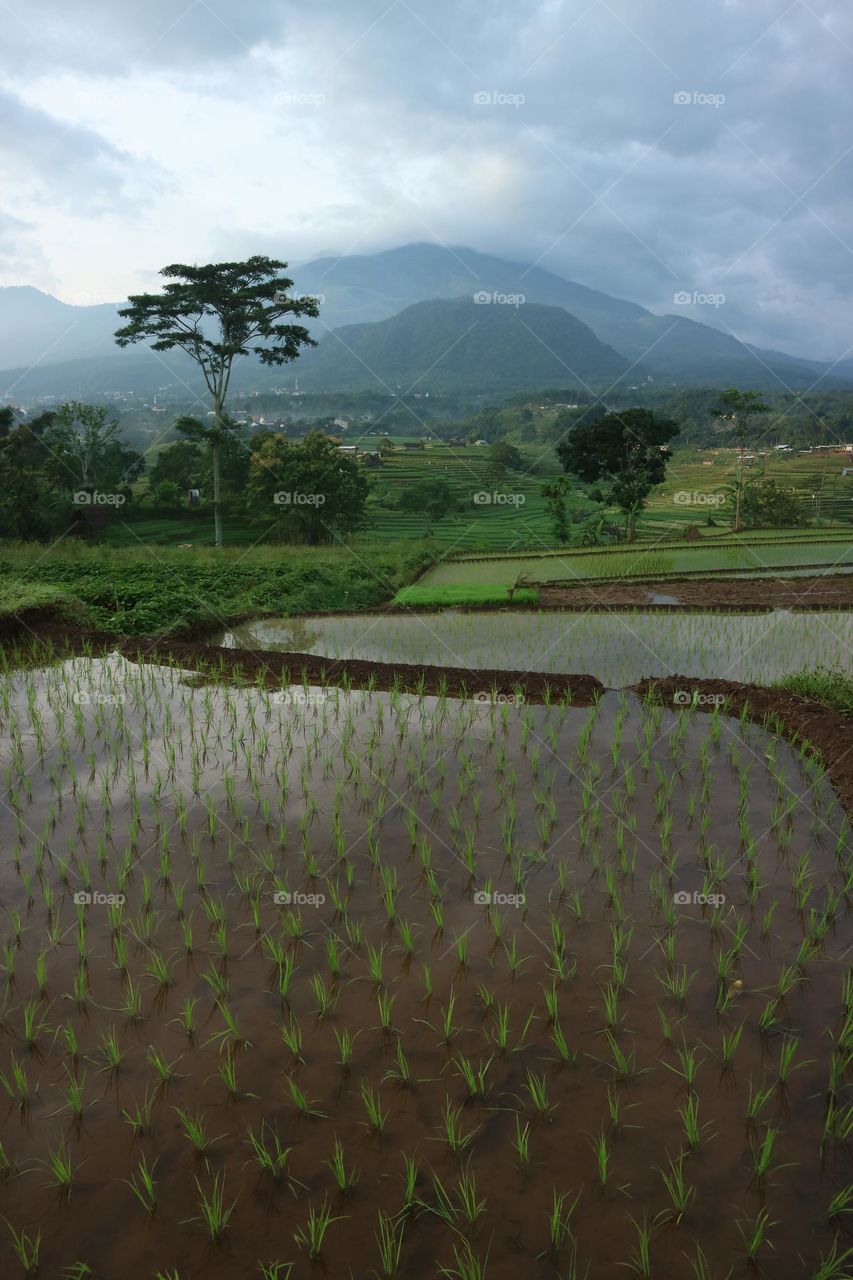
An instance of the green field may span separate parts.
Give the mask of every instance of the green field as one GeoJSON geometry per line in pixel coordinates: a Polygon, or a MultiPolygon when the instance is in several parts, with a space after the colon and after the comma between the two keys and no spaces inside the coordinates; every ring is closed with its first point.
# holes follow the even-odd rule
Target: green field
{"type": "MultiPolygon", "coordinates": [[[[443,551],[538,550],[555,546],[553,524],[540,491],[543,484],[563,474],[552,448],[541,444],[520,445],[526,470],[494,480],[490,448],[473,446],[452,447],[428,439],[422,448],[406,449],[401,437],[394,452],[384,454],[381,466],[369,471],[372,486],[363,536],[371,541],[389,542],[429,539],[443,551]],[[407,487],[435,477],[448,481],[456,507],[437,520],[396,506],[407,487]]],[[[730,449],[675,453],[665,482],[653,495],[637,526],[639,538],[675,538],[689,526],[699,526],[704,536],[725,535],[731,523],[731,506],[707,501],[735,479],[736,452],[730,449]]],[[[853,526],[853,476],[841,477],[843,457],[795,456],[785,459],[774,457],[748,464],[748,476],[764,475],[796,493],[802,517],[811,524],[853,526]]],[[[146,516],[145,509],[132,503],[98,536],[110,545],[207,546],[213,544],[213,516],[209,507],[171,517],[146,516]]],[[[224,515],[226,545],[244,547],[276,539],[277,523],[237,512],[224,515]]],[[[580,542],[579,522],[600,510],[577,484],[567,503],[572,526],[571,541],[580,542]]],[[[607,519],[621,527],[622,518],[610,511],[607,519]]]]}
{"type": "Polygon", "coordinates": [[[817,566],[840,568],[853,565],[853,543],[847,538],[830,539],[825,530],[822,538],[781,533],[753,539],[751,535],[741,535],[737,540],[717,538],[709,544],[682,543],[647,546],[600,548],[594,550],[566,549],[539,555],[457,557],[441,561],[426,573],[419,586],[436,589],[462,586],[474,583],[508,587],[516,583],[566,582],[657,577],[690,573],[724,573],[773,571],[779,568],[806,568],[817,566]]]}
{"type": "Polygon", "coordinates": [[[51,548],[33,542],[0,546],[0,621],[50,607],[55,615],[119,635],[147,634],[175,629],[214,629],[233,617],[271,613],[287,615],[307,611],[345,608],[362,609],[386,603],[428,564],[430,553],[420,544],[368,544],[358,548],[264,547],[216,551],[202,546],[184,550],[149,547],[110,548],[67,539],[51,548]]]}
{"type": "MultiPolygon", "coordinates": [[[[639,523],[639,531],[648,536],[674,534],[690,524],[705,525],[709,517],[723,527],[731,522],[731,505],[714,506],[675,500],[675,494],[715,494],[735,480],[737,461],[736,449],[704,450],[701,455],[675,455],[669,465],[666,482],[657,489],[639,523]]],[[[853,525],[853,476],[842,476],[841,472],[849,461],[837,455],[770,456],[747,463],[745,474],[747,479],[763,477],[773,480],[782,488],[794,491],[802,518],[810,522],[853,525]]]]}

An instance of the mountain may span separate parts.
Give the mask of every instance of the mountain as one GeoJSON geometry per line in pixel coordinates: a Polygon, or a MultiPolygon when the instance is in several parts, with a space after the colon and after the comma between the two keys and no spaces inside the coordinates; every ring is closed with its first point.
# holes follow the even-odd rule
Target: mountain
{"type": "MultiPolygon", "coordinates": [[[[575,283],[542,268],[482,254],[463,247],[450,248],[429,244],[413,244],[375,254],[320,259],[292,268],[300,292],[322,295],[321,319],[330,328],[360,320],[386,318],[410,303],[432,298],[471,297],[481,291],[523,295],[527,302],[563,307],[630,362],[641,361],[647,371],[676,380],[707,385],[748,383],[772,386],[780,381],[802,386],[828,370],[828,365],[747,346],[724,332],[681,315],[656,315],[640,305],[575,283]]],[[[836,380],[853,377],[853,366],[849,362],[834,369],[831,376],[836,380]]]]}
{"type": "MultiPolygon", "coordinates": [[[[476,294],[522,295],[526,301],[518,310],[527,314],[535,305],[560,308],[593,331],[596,338],[646,374],[685,384],[807,387],[819,378],[826,389],[853,384],[853,359],[834,366],[744,344],[723,331],[680,315],[657,315],[639,305],[571,281],[536,265],[527,265],[467,249],[413,243],[377,254],[322,258],[287,268],[298,291],[321,296],[321,319],[308,325],[320,340],[339,327],[384,321],[415,304],[434,300],[473,299],[476,294]]],[[[70,395],[65,378],[89,395],[112,388],[152,391],[175,378],[195,383],[191,363],[178,356],[162,370],[139,349],[121,352],[113,342],[119,304],[72,307],[32,287],[0,287],[0,396],[14,382],[14,395],[70,395]]],[[[264,388],[281,382],[283,375],[250,365],[239,374],[239,383],[264,388]]],[[[317,367],[332,376],[332,359],[327,348],[317,367]]],[[[382,375],[405,382],[410,364],[382,375]]],[[[304,357],[297,365],[300,381],[310,358],[304,357]]],[[[491,305],[494,312],[506,312],[510,307],[491,305]]],[[[355,378],[355,371],[347,364],[347,379],[355,378]]]]}
{"type": "Polygon", "coordinates": [[[117,318],[118,304],[83,306],[67,304],[37,289],[27,286],[0,287],[0,369],[46,363],[52,364],[85,358],[115,354],[118,350],[113,343],[113,334],[119,322],[117,318]]]}
{"type": "Polygon", "coordinates": [[[562,308],[528,303],[522,305],[457,299],[414,303],[387,320],[341,327],[323,337],[318,348],[304,355],[299,362],[300,386],[306,390],[356,390],[427,391],[480,390],[488,393],[535,389],[554,386],[580,386],[596,382],[615,383],[628,372],[628,362],[610,347],[600,342],[591,329],[562,308]]]}

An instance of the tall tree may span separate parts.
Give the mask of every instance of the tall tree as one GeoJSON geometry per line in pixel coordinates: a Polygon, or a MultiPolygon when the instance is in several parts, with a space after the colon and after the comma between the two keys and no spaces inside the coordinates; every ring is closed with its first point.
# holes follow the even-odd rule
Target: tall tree
{"type": "Polygon", "coordinates": [[[316,345],[304,326],[281,322],[285,316],[315,317],[320,313],[316,299],[288,296],[294,282],[280,273],[288,263],[256,254],[243,262],[226,262],[203,265],[171,264],[159,272],[170,281],[161,294],[130,295],[129,306],[118,313],[129,322],[116,331],[115,339],[120,348],[148,339],[156,351],[182,350],[199,367],[212,400],[213,424],[204,428],[204,437],[211,448],[213,471],[215,545],[222,547],[220,458],[222,443],[232,427],[225,413],[234,359],[254,354],[265,366],[278,366],[295,360],[304,347],[316,345]]]}
{"type": "Polygon", "coordinates": [[[727,424],[738,448],[738,464],[734,489],[735,505],[733,527],[733,532],[740,532],[742,525],[741,512],[744,489],[744,458],[746,450],[756,439],[757,429],[757,418],[772,411],[757,391],[741,391],[735,388],[728,388],[719,397],[720,405],[714,412],[714,416],[727,424]]]}
{"type": "Polygon", "coordinates": [[[645,507],[650,491],[664,480],[671,451],[666,446],[681,430],[675,421],[646,409],[635,408],[608,414],[596,421],[588,421],[575,427],[566,439],[559,444],[556,451],[565,471],[588,483],[598,484],[591,496],[616,505],[625,515],[627,540],[634,541],[637,514],[645,507]]]}

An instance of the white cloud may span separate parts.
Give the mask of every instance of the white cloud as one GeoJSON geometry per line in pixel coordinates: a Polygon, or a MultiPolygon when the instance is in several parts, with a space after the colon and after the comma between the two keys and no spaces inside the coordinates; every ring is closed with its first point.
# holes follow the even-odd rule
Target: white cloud
{"type": "Polygon", "coordinates": [[[817,357],[845,351],[853,255],[850,209],[853,13],[838,0],[808,6],[795,0],[736,0],[696,7],[679,1],[549,0],[522,8],[505,0],[486,6],[471,0],[332,0],[310,7],[263,0],[212,0],[191,4],[40,0],[26,7],[13,0],[6,51],[8,91],[0,102],[13,142],[0,154],[16,177],[8,211],[35,227],[45,256],[41,270],[22,258],[18,277],[72,297],[84,291],[115,299],[151,281],[162,263],[264,250],[297,261],[328,250],[364,252],[411,240],[433,239],[532,261],[588,284],[666,310],[675,285],[727,293],[727,321],[745,337],[817,357]],[[474,94],[485,92],[498,100],[478,106],[474,94]]]}

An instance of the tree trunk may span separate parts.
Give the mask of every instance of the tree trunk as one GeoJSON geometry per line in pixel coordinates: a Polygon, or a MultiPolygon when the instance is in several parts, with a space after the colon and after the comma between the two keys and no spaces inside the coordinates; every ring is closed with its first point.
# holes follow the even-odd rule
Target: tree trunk
{"type": "Polygon", "coordinates": [[[739,459],[735,490],[735,510],[733,528],[734,533],[740,532],[740,521],[741,499],[743,483],[743,449],[739,449],[739,459]]]}
{"type": "Polygon", "coordinates": [[[220,442],[217,437],[212,443],[213,489],[215,548],[222,548],[223,544],[221,512],[220,454],[220,442]]]}

